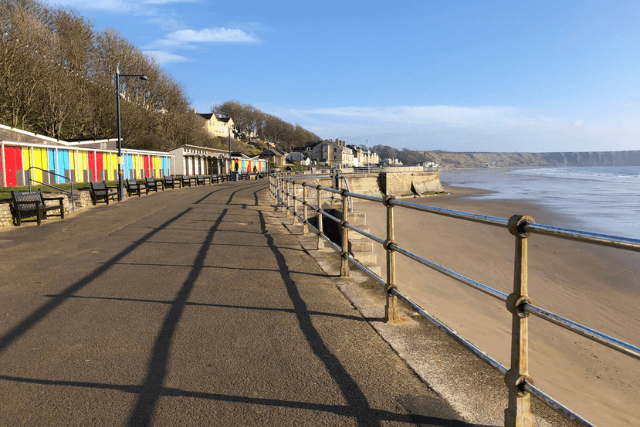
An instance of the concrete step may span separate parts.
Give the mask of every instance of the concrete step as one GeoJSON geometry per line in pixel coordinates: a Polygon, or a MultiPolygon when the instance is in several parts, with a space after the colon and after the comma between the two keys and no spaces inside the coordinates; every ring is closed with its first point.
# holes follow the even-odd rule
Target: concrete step
{"type": "Polygon", "coordinates": [[[375,253],[371,252],[353,252],[353,256],[357,261],[366,266],[376,266],[377,264],[377,256],[375,253]]]}
{"type": "Polygon", "coordinates": [[[359,228],[366,225],[366,214],[362,212],[352,212],[347,214],[347,221],[352,225],[359,228]]]}
{"type": "Polygon", "coordinates": [[[352,252],[373,252],[373,248],[374,242],[369,241],[365,241],[357,240],[355,241],[349,241],[349,251],[352,252]]]}
{"type": "MultiPolygon", "coordinates": [[[[354,240],[358,241],[359,240],[365,239],[369,241],[370,241],[368,238],[357,232],[352,230],[349,230],[349,236],[348,236],[350,241],[354,240]]],[[[368,227],[364,227],[356,226],[356,227],[365,232],[370,233],[370,228],[368,227]]]]}

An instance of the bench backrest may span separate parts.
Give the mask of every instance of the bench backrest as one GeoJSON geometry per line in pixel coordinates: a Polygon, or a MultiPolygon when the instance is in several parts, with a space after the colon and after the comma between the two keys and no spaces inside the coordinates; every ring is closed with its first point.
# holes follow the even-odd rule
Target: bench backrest
{"type": "Polygon", "coordinates": [[[39,201],[41,205],[44,205],[44,200],[41,189],[36,191],[16,192],[12,191],[12,199],[17,202],[33,202],[35,203],[19,204],[13,204],[21,211],[32,211],[36,210],[36,201],[39,201]]]}
{"type": "Polygon", "coordinates": [[[188,176],[182,176],[182,181],[184,182],[188,182],[190,181],[190,177],[188,176]]]}
{"type": "Polygon", "coordinates": [[[91,187],[91,190],[97,195],[103,195],[108,193],[107,187],[105,182],[103,181],[101,182],[92,182],[90,183],[91,187]]]}
{"type": "Polygon", "coordinates": [[[164,176],[164,179],[166,183],[171,184],[174,182],[174,177],[172,176],[164,176]]]}
{"type": "Polygon", "coordinates": [[[91,182],[90,184],[92,189],[95,190],[106,190],[106,184],[103,180],[102,182],[91,182]]]}
{"type": "Polygon", "coordinates": [[[132,189],[136,189],[140,187],[135,179],[127,179],[127,186],[132,189]]]}
{"type": "Polygon", "coordinates": [[[147,183],[150,184],[156,185],[154,184],[156,183],[154,178],[152,177],[149,177],[145,178],[147,183]]]}

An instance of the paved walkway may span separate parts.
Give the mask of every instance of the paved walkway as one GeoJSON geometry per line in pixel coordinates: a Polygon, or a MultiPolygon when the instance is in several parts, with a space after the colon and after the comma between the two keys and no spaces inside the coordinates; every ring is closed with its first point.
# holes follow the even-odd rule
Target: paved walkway
{"type": "Polygon", "coordinates": [[[249,425],[386,426],[406,425],[463,426],[446,409],[345,298],[287,230],[270,204],[266,181],[247,181],[169,191],[91,209],[62,221],[47,221],[40,227],[23,227],[0,233],[0,425],[123,426],[249,425]],[[422,415],[410,414],[411,402],[421,401],[422,415]]]}

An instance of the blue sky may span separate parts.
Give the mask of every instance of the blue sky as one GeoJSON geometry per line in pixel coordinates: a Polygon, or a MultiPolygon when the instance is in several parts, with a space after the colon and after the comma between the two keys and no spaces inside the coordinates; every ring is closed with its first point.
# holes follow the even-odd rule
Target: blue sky
{"type": "Polygon", "coordinates": [[[91,1],[60,0],[47,3],[71,6],[93,21],[98,29],[114,28],[135,45],[156,58],[184,88],[198,112],[210,112],[212,104],[234,99],[303,126],[324,138],[340,138],[356,144],[382,144],[419,150],[480,151],[553,151],[640,150],[640,1],[425,1],[289,1],[117,0],[91,1]]]}

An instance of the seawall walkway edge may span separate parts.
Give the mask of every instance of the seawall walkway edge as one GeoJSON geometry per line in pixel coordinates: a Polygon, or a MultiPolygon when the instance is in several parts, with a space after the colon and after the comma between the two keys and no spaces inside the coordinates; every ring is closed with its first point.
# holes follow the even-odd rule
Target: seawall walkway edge
{"type": "MultiPolygon", "coordinates": [[[[385,301],[385,293],[380,285],[351,264],[349,278],[340,278],[340,255],[326,244],[324,250],[317,250],[317,236],[311,232],[308,236],[303,235],[302,225],[292,225],[292,218],[286,218],[285,213],[276,213],[285,227],[298,238],[302,246],[316,261],[320,267],[332,280],[349,301],[368,319],[372,327],[424,382],[431,388],[467,422],[479,426],[504,426],[504,411],[507,406],[508,393],[502,376],[470,353],[441,330],[420,316],[411,307],[401,302],[401,316],[412,320],[399,325],[388,325],[383,320],[385,301]]],[[[532,398],[532,409],[536,419],[536,427],[576,427],[575,423],[559,415],[540,402],[532,398]]]]}

